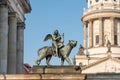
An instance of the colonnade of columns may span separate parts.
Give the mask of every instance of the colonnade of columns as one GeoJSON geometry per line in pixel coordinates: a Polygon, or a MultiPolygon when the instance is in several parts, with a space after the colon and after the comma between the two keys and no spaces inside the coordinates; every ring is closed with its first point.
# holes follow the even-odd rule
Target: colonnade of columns
{"type": "MultiPolygon", "coordinates": [[[[86,47],[91,48],[95,46],[92,44],[94,44],[93,37],[93,33],[94,35],[93,30],[93,21],[95,20],[87,20],[89,21],[85,21],[84,24],[84,48],[88,48],[86,47]],[[88,28],[88,32],[87,31],[88,28]],[[88,37],[87,35],[88,34],[88,37]]],[[[104,30],[103,30],[105,26],[102,25],[104,25],[103,20],[102,16],[101,18],[98,18],[99,22],[98,26],[99,24],[99,46],[103,46],[104,44],[104,30]]],[[[111,27],[110,25],[111,29],[111,34],[110,32],[111,36],[111,40],[109,41],[111,41],[111,45],[114,45],[114,28],[115,24],[114,26],[115,19],[114,21],[115,18],[114,17],[110,17],[110,23],[111,27]]]]}
{"type": "Polygon", "coordinates": [[[22,25],[25,23],[23,22],[18,22],[17,19],[16,12],[8,12],[8,9],[7,0],[0,0],[0,73],[6,73],[4,74],[8,73],[13,74],[18,73],[22,73],[22,69],[21,69],[23,65],[23,45],[24,43],[23,44],[24,40],[24,26],[26,25],[22,25]]]}

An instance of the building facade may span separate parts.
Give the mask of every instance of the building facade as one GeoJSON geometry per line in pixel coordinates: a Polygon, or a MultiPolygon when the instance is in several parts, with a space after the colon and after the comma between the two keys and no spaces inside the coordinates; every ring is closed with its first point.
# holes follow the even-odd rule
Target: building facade
{"type": "Polygon", "coordinates": [[[5,73],[11,74],[22,73],[23,63],[24,44],[24,37],[25,21],[25,16],[24,16],[25,14],[30,12],[31,10],[31,8],[29,0],[0,0],[0,73],[4,73],[7,74],[5,73]]]}
{"type": "MultiPolygon", "coordinates": [[[[88,8],[84,10],[83,15],[81,19],[83,21],[84,35],[84,44],[83,44],[85,51],[84,49],[84,54],[86,55],[79,55],[79,52],[75,57],[75,61],[76,65],[82,65],[87,67],[85,68],[84,66],[83,70],[84,68],[83,73],[85,70],[87,74],[88,73],[91,72],[88,70],[92,70],[91,71],[95,68],[98,69],[97,73],[101,67],[103,67],[105,68],[103,72],[111,71],[111,69],[107,70],[108,64],[110,68],[111,67],[113,66],[110,66],[109,61],[113,62],[110,64],[112,65],[117,69],[116,72],[120,72],[119,69],[118,65],[120,65],[119,63],[120,53],[120,0],[86,0],[87,4],[88,4],[88,8]],[[108,41],[110,42],[111,48],[110,46],[111,52],[108,52],[108,41]],[[95,66],[96,64],[96,68],[95,66]],[[119,62],[116,62],[117,61],[119,62]],[[91,68],[93,69],[90,69],[91,68]]],[[[97,71],[93,72],[96,73],[96,72],[97,71]]]]}

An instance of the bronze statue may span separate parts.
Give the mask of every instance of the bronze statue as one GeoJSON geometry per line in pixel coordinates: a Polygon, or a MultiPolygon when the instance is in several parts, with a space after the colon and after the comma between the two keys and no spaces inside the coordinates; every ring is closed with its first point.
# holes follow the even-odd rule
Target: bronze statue
{"type": "Polygon", "coordinates": [[[41,60],[44,58],[46,58],[46,64],[49,65],[50,65],[49,62],[51,58],[51,57],[56,55],[52,46],[46,46],[44,47],[39,49],[38,52],[38,58],[36,60],[36,65],[40,65],[41,60]]]}
{"type": "Polygon", "coordinates": [[[55,30],[53,34],[54,35],[48,34],[47,34],[44,40],[45,41],[49,40],[50,38],[52,41],[52,46],[55,51],[56,55],[56,56],[60,57],[59,49],[64,46],[64,32],[61,37],[61,35],[60,35],[58,30],[55,30]]]}
{"type": "MultiPolygon", "coordinates": [[[[51,59],[51,57],[56,55],[54,48],[51,46],[46,46],[38,50],[38,58],[36,60],[36,64],[39,65],[40,65],[41,60],[44,58],[46,58],[46,63],[49,67],[50,64],[49,63],[51,59]]],[[[69,43],[65,46],[61,47],[59,51],[61,55],[61,65],[64,65],[64,60],[66,60],[69,65],[73,65],[72,64],[69,58],[68,57],[72,49],[77,45],[77,41],[73,40],[69,40],[69,43]]],[[[49,35],[50,35],[50,34],[49,33],[49,35]]]]}
{"type": "Polygon", "coordinates": [[[60,57],[59,49],[64,46],[64,32],[61,37],[61,35],[60,35],[58,30],[55,30],[52,36],[53,40],[53,45],[52,45],[54,49],[55,47],[56,55],[56,56],[60,57]]]}

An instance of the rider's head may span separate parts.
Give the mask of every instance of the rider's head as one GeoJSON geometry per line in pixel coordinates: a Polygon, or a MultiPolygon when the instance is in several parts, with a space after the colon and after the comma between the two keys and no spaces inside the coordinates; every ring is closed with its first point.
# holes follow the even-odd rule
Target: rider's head
{"type": "Polygon", "coordinates": [[[57,29],[56,29],[53,34],[56,35],[60,34],[59,33],[57,29]]]}

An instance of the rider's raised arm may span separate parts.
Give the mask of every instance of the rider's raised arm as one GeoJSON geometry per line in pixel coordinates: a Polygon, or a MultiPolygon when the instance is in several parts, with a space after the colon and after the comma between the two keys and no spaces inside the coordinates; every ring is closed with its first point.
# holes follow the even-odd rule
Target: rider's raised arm
{"type": "Polygon", "coordinates": [[[64,32],[61,37],[61,42],[64,43],[64,32]]]}

